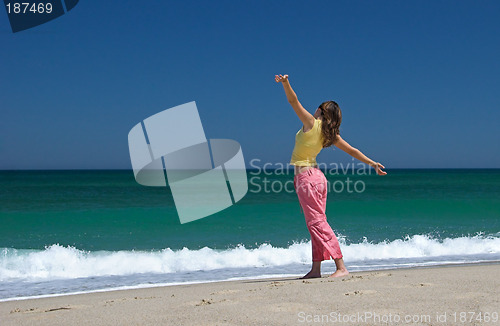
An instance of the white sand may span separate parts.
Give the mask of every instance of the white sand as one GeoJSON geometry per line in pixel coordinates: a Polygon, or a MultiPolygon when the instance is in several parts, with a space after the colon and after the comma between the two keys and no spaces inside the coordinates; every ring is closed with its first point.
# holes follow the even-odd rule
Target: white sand
{"type": "Polygon", "coordinates": [[[352,273],[344,279],[313,279],[304,281],[291,278],[222,282],[95,293],[4,302],[0,302],[0,325],[204,325],[406,325],[500,325],[498,318],[500,311],[500,264],[445,266],[440,267],[352,273]],[[493,321],[496,314],[497,322],[493,321]]]}

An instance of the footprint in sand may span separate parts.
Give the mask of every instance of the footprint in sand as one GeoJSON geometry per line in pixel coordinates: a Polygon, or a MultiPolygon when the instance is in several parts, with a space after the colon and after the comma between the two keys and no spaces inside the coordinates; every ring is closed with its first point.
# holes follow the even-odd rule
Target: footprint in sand
{"type": "Polygon", "coordinates": [[[343,278],[342,281],[353,281],[368,280],[372,278],[373,277],[388,277],[392,276],[392,273],[385,273],[376,272],[372,273],[363,275],[353,275],[349,277],[349,275],[347,278],[343,278]]]}
{"type": "Polygon", "coordinates": [[[10,311],[11,315],[13,313],[28,313],[39,312],[43,312],[43,310],[41,310],[38,308],[31,308],[23,310],[19,309],[21,308],[17,308],[15,309],[10,311]]]}
{"type": "Polygon", "coordinates": [[[356,290],[358,291],[348,292],[344,294],[347,296],[354,296],[359,295],[374,294],[378,292],[374,290],[356,290]]]}
{"type": "Polygon", "coordinates": [[[155,296],[145,297],[137,297],[137,296],[133,298],[136,300],[142,300],[149,299],[153,299],[157,298],[155,296]]]}
{"type": "Polygon", "coordinates": [[[391,273],[375,272],[374,273],[370,273],[369,276],[378,277],[383,277],[392,276],[392,273],[391,273]]]}
{"type": "Polygon", "coordinates": [[[49,312],[63,310],[69,310],[73,308],[68,306],[66,307],[59,307],[42,310],[38,308],[32,308],[24,310],[19,309],[21,308],[17,308],[15,309],[10,311],[11,315],[13,313],[32,313],[49,312]]]}
{"type": "Polygon", "coordinates": [[[226,299],[218,300],[220,301],[215,301],[215,300],[211,298],[209,299],[202,299],[201,302],[196,303],[195,306],[200,306],[211,305],[213,304],[227,301],[226,299]]]}
{"type": "MultiPolygon", "coordinates": [[[[363,276],[361,276],[353,275],[353,276],[345,278],[342,279],[342,281],[352,282],[353,281],[358,281],[363,279],[363,276]]],[[[329,280],[329,282],[332,282],[336,280],[334,280],[329,280]]]]}
{"type": "Polygon", "coordinates": [[[284,285],[285,283],[286,282],[281,282],[275,281],[273,282],[272,282],[268,285],[271,287],[279,287],[284,285]]]}
{"type": "Polygon", "coordinates": [[[205,300],[207,299],[202,299],[200,303],[196,304],[196,306],[200,306],[209,305],[214,303],[215,302],[211,299],[205,300]]]}

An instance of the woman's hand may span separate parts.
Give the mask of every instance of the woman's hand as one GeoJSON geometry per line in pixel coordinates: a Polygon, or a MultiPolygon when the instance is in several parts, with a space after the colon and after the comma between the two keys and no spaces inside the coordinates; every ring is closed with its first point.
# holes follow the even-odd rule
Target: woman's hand
{"type": "Polygon", "coordinates": [[[388,173],[386,172],[381,169],[385,169],[385,168],[381,163],[375,162],[370,166],[374,167],[378,175],[385,175],[388,173]]]}
{"type": "Polygon", "coordinates": [[[312,128],[314,124],[315,120],[314,116],[307,111],[300,103],[297,96],[293,90],[288,79],[288,75],[283,75],[275,75],[275,80],[277,83],[281,82],[285,92],[288,101],[303,124],[304,130],[308,130],[312,128]]]}
{"type": "Polygon", "coordinates": [[[284,76],[280,74],[281,75],[275,75],[275,81],[279,83],[279,82],[283,82],[288,81],[288,75],[284,75],[284,76]]]}

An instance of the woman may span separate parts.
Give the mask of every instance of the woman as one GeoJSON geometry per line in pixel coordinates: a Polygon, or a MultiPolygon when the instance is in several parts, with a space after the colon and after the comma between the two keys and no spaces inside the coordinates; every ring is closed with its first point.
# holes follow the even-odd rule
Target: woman
{"type": "Polygon", "coordinates": [[[288,75],[276,75],[275,80],[282,83],[288,100],[304,126],[296,133],[295,144],[290,164],[295,166],[294,186],[298,196],[301,207],[304,213],[307,226],[311,236],[312,250],[312,266],[311,271],[301,278],[316,278],[321,277],[321,261],[333,258],[337,269],[330,277],[342,277],[349,274],[344,264],[338,240],[326,219],[327,182],[325,176],[317,166],[316,159],[317,154],[324,148],[334,145],[359,160],[373,167],[379,175],[386,175],[383,165],[370,159],[358,150],[349,145],[338,133],[342,118],[341,111],[337,103],[333,101],[328,101],[321,104],[312,116],[300,103],[288,80],[288,75]]]}

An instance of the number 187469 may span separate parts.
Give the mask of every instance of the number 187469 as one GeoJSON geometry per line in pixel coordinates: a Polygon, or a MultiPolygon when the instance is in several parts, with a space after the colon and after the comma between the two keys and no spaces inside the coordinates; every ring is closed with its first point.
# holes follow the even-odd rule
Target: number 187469
{"type": "Polygon", "coordinates": [[[28,13],[43,14],[43,13],[50,14],[52,11],[52,3],[36,3],[25,2],[21,3],[10,3],[6,4],[8,14],[14,13],[15,14],[24,14],[28,13]]]}

